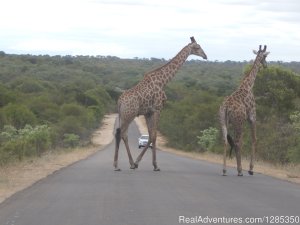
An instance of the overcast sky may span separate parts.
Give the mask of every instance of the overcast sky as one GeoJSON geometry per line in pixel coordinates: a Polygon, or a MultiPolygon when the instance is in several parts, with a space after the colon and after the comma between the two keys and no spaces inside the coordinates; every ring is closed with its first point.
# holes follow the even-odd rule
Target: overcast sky
{"type": "MultiPolygon", "coordinates": [[[[0,0],[0,51],[18,54],[81,55],[109,55],[124,58],[147,58],[151,57],[169,59],[176,55],[184,46],[190,42],[190,36],[194,36],[196,40],[202,47],[208,56],[209,60],[215,61],[234,60],[240,61],[254,59],[252,49],[258,49],[259,44],[266,44],[270,53],[267,60],[294,61],[300,61],[300,0],[294,0],[0,0]]],[[[188,59],[198,59],[193,56],[188,59]]]]}

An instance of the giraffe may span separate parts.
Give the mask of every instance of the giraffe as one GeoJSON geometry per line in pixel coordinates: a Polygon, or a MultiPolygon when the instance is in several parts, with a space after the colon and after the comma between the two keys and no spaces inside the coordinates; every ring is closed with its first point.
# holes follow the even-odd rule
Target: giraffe
{"type": "Polygon", "coordinates": [[[138,164],[152,142],[152,163],[154,167],[154,171],[160,171],[156,161],[156,144],[157,128],[160,116],[160,113],[167,98],[164,88],[169,81],[174,77],[176,73],[190,55],[197,55],[207,60],[207,56],[200,46],[192,36],[191,38],[191,42],[187,45],[172,59],[166,64],[156,69],[145,74],[143,79],[135,86],[130,89],[123,92],[119,98],[118,101],[119,126],[116,130],[115,137],[115,147],[114,164],[115,171],[120,171],[118,164],[118,152],[121,139],[123,140],[125,145],[128,156],[131,170],[132,169],[138,168],[138,164]],[[144,115],[148,129],[149,137],[148,142],[134,163],[128,143],[128,135],[127,133],[129,125],[135,117],[140,115],[144,115]]]}
{"type": "Polygon", "coordinates": [[[220,107],[219,112],[219,116],[222,134],[222,137],[224,142],[223,165],[223,175],[226,176],[226,164],[227,146],[229,142],[231,149],[235,149],[236,155],[238,176],[243,176],[242,170],[241,159],[242,136],[243,132],[243,126],[246,119],[250,123],[252,140],[252,146],[249,169],[248,174],[253,175],[254,160],[256,149],[256,109],[254,96],[252,91],[254,84],[256,76],[261,64],[264,68],[267,66],[266,62],[266,58],[269,53],[265,51],[267,47],[265,44],[264,49],[261,49],[261,44],[258,51],[253,50],[253,53],[256,54],[256,58],[250,72],[246,74],[237,90],[234,91],[231,95],[226,97],[220,107]],[[228,125],[231,124],[234,131],[234,139],[228,133],[228,125]]]}

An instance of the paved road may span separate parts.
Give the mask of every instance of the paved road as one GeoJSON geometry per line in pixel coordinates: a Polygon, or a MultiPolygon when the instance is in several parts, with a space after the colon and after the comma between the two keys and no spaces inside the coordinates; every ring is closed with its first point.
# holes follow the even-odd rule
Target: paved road
{"type": "MultiPolygon", "coordinates": [[[[203,219],[203,223],[215,217],[226,220],[232,218],[242,219],[269,216],[300,216],[300,186],[258,174],[251,176],[237,177],[235,169],[228,170],[228,177],[221,176],[221,166],[201,161],[190,159],[159,151],[158,156],[158,162],[162,172],[152,172],[151,155],[148,151],[138,169],[134,171],[129,169],[129,165],[123,144],[120,150],[120,162],[121,172],[115,172],[112,165],[113,151],[114,147],[112,143],[105,149],[88,158],[61,170],[38,182],[31,187],[16,194],[0,205],[0,225],[151,225],[168,225],[185,224],[182,222],[193,222],[194,218],[203,219]]],[[[133,124],[130,128],[129,135],[134,157],[138,155],[137,140],[139,135],[137,127],[133,124]]],[[[265,217],[265,222],[255,224],[268,224],[265,217]]],[[[234,221],[227,223],[234,225],[234,221]]],[[[236,221],[239,225],[241,221],[236,221]]]]}

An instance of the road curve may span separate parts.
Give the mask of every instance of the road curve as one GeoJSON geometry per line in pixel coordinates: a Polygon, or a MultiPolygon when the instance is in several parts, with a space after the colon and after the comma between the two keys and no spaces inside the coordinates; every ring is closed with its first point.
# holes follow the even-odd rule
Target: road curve
{"type": "MultiPolygon", "coordinates": [[[[251,176],[237,177],[235,169],[228,169],[228,177],[221,176],[221,169],[220,165],[182,157],[158,150],[157,159],[161,172],[154,172],[152,167],[150,151],[146,153],[137,170],[130,170],[126,152],[122,142],[119,155],[121,172],[114,172],[112,164],[114,145],[110,144],[105,149],[86,159],[58,171],[28,188],[12,196],[0,205],[0,225],[7,225],[150,225],[200,224],[246,224],[246,219],[265,218],[252,224],[270,224],[270,219],[276,220],[275,216],[284,216],[286,220],[299,215],[300,191],[299,185],[258,174],[251,176]],[[217,223],[213,223],[213,219],[218,219],[217,223]]],[[[137,140],[139,133],[136,124],[131,124],[129,132],[129,142],[133,151],[134,158],[138,156],[137,140]]]]}

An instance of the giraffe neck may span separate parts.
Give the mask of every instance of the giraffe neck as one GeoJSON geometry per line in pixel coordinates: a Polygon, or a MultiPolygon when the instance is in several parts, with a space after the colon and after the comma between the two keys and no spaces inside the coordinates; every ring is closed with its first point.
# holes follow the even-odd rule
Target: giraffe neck
{"type": "Polygon", "coordinates": [[[259,55],[258,55],[255,60],[253,65],[250,71],[243,79],[239,88],[240,89],[248,90],[251,91],[254,85],[254,84],[256,77],[257,74],[260,67],[260,63],[261,59],[259,55]]]}
{"type": "Polygon", "coordinates": [[[151,76],[152,79],[160,81],[158,82],[162,87],[164,86],[174,77],[176,73],[186,60],[190,54],[191,51],[190,44],[186,46],[179,52],[179,53],[166,64],[159,68],[153,71],[152,71],[148,74],[145,76],[151,76]]]}

